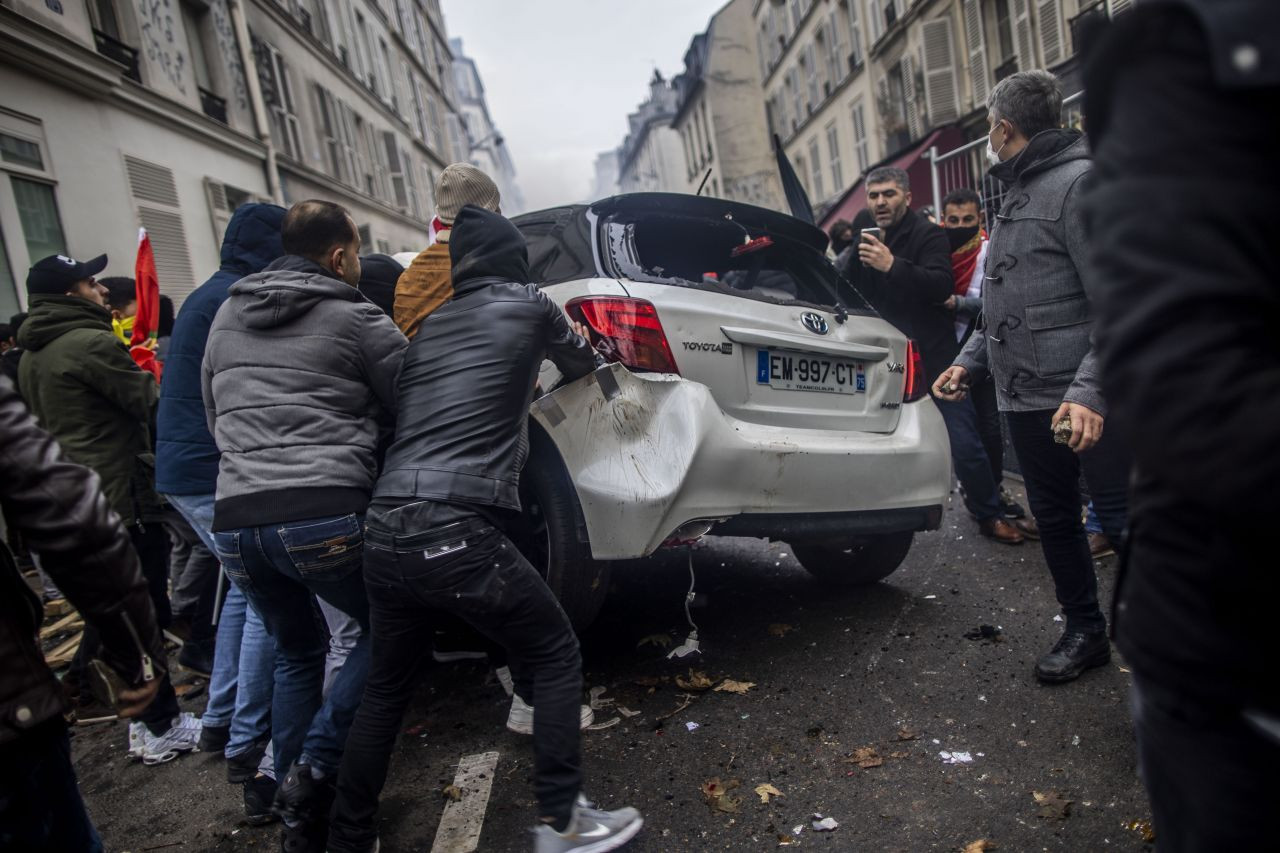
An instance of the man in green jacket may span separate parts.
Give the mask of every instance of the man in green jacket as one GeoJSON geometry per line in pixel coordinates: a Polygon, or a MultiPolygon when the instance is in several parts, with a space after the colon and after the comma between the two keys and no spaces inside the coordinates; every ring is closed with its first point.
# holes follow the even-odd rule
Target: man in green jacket
{"type": "MultiPolygon", "coordinates": [[[[105,306],[107,290],[93,278],[107,266],[105,254],[84,263],[59,254],[39,261],[28,272],[29,315],[18,336],[25,353],[19,367],[20,391],[38,422],[57,439],[69,459],[97,471],[109,504],[125,523],[137,551],[161,627],[166,627],[170,618],[167,584],[168,539],[159,517],[160,502],[153,488],[151,427],[159,393],[155,378],[139,369],[112,329],[111,314],[105,306]]],[[[129,755],[154,765],[195,749],[200,721],[189,713],[181,713],[167,675],[154,702],[129,731],[129,755]]],[[[68,682],[86,700],[89,694],[85,671],[98,646],[96,633],[87,627],[68,682]]],[[[78,709],[79,722],[90,722],[90,709],[83,704],[78,709]]]]}

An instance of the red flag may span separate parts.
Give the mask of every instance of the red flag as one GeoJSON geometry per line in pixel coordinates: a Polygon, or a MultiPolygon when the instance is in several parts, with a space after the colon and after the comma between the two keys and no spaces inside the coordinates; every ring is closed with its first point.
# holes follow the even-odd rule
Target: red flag
{"type": "Polygon", "coordinates": [[[158,337],[159,287],[153,251],[145,228],[140,228],[135,272],[137,308],[131,341],[131,354],[140,367],[154,374],[158,382],[161,374],[161,364],[154,358],[158,337]]]}

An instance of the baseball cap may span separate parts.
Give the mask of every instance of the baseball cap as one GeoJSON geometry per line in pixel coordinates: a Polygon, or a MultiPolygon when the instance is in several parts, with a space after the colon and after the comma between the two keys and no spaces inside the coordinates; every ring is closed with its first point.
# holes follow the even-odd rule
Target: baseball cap
{"type": "Polygon", "coordinates": [[[26,283],[28,295],[45,294],[61,295],[66,293],[79,281],[95,276],[105,268],[108,262],[107,255],[103,254],[88,261],[79,261],[64,255],[53,255],[40,260],[29,269],[26,283]]]}

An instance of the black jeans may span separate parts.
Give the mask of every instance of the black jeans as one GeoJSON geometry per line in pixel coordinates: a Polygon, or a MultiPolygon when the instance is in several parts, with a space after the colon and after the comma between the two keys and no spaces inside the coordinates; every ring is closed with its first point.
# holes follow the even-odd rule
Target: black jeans
{"type": "Polygon", "coordinates": [[[1053,440],[1051,429],[1053,410],[1004,413],[1022,473],[1031,510],[1039,528],[1043,552],[1054,580],[1056,594],[1066,620],[1066,630],[1102,631],[1107,625],[1098,601],[1096,576],[1081,516],[1082,497],[1079,483],[1082,471],[1104,532],[1113,543],[1121,542],[1126,520],[1130,461],[1124,443],[1113,431],[1104,430],[1102,441],[1081,455],[1053,440]]]}
{"type": "Polygon", "coordinates": [[[69,739],[66,725],[60,717],[45,722],[22,734],[19,739],[0,748],[0,851],[75,851],[79,853],[99,853],[104,848],[87,813],[77,783],[71,760],[69,739]]]}
{"type": "MultiPolygon", "coordinates": [[[[1159,853],[1197,853],[1201,851],[1250,851],[1275,849],[1274,826],[1263,818],[1280,798],[1280,778],[1275,771],[1280,762],[1280,746],[1275,733],[1265,734],[1266,719],[1238,705],[1214,702],[1202,692],[1192,695],[1151,682],[1135,673],[1132,685],[1133,720],[1138,742],[1141,775],[1150,796],[1159,853]]],[[[1270,716],[1270,725],[1280,727],[1280,719],[1270,716]]]]}
{"type": "Polygon", "coordinates": [[[580,708],[582,685],[579,646],[568,619],[544,581],[504,535],[485,521],[474,519],[410,535],[395,535],[370,522],[366,532],[364,573],[371,613],[372,661],[364,695],[349,734],[339,776],[328,848],[333,851],[367,851],[376,837],[377,802],[386,779],[391,752],[426,655],[430,653],[438,611],[450,612],[507,649],[514,677],[532,682],[534,695],[522,697],[537,709],[534,718],[535,790],[541,817],[566,820],[580,788],[580,708]]]}

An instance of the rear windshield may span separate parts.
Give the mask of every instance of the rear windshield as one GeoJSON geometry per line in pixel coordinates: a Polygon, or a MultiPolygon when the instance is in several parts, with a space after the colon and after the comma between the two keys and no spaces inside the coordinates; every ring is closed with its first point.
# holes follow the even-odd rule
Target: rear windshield
{"type": "Polygon", "coordinates": [[[868,303],[840,276],[822,253],[784,238],[776,238],[773,244],[733,254],[745,242],[762,236],[729,219],[715,220],[694,217],[649,215],[627,219],[613,218],[605,221],[604,230],[609,258],[618,275],[632,280],[695,288],[777,304],[874,314],[868,303]]]}

